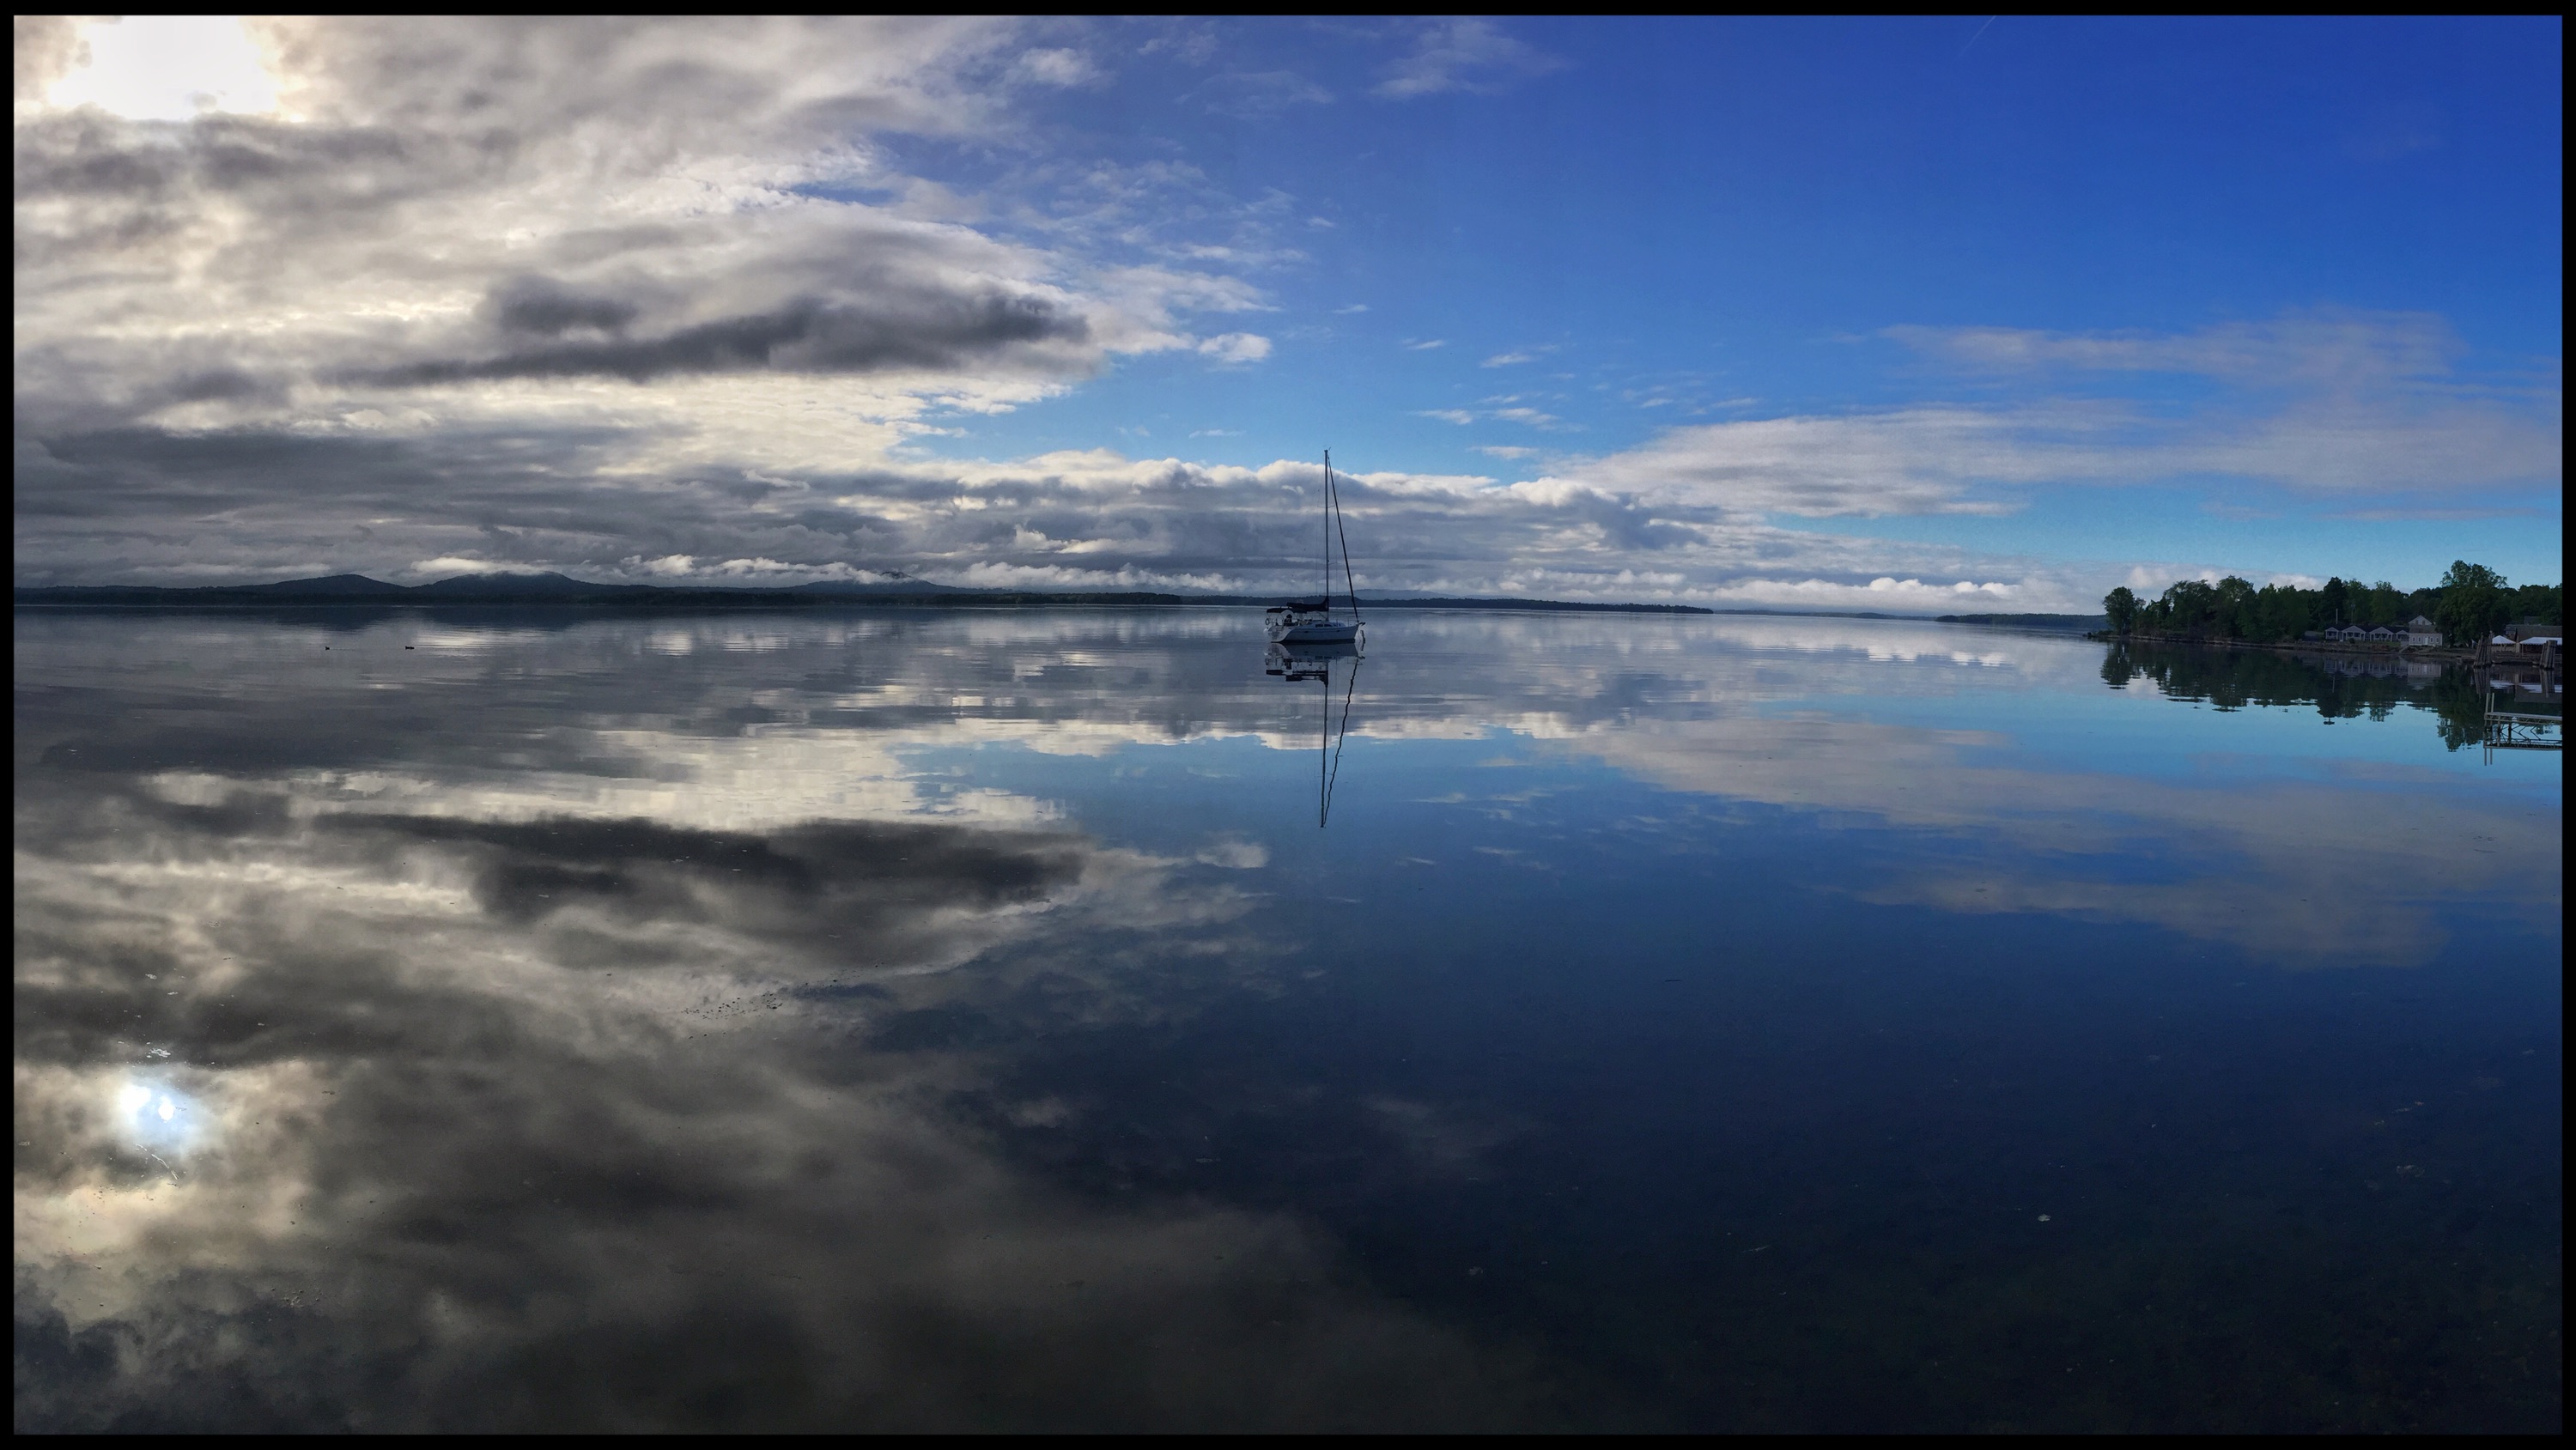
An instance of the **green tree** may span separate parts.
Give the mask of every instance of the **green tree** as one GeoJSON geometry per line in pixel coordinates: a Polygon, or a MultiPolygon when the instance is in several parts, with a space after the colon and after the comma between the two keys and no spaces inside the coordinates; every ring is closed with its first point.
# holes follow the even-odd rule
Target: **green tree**
{"type": "Polygon", "coordinates": [[[2191,637],[2205,637],[2213,631],[2218,596],[2215,588],[2207,582],[2199,580],[2180,580],[2169,586],[2158,603],[2165,632],[2191,637]]]}
{"type": "Polygon", "coordinates": [[[2216,585],[2212,602],[2214,632],[2223,637],[2237,639],[2247,638],[2257,632],[2253,608],[2257,594],[2249,581],[2237,576],[2227,576],[2216,585]]]}
{"type": "Polygon", "coordinates": [[[2112,634],[2125,636],[2132,633],[2138,618],[2140,602],[2134,592],[2126,586],[2119,586],[2110,591],[2102,601],[2112,634]]]}
{"type": "Polygon", "coordinates": [[[2486,566],[2456,560],[2440,581],[2441,598],[2434,618],[2450,643],[2465,644],[2484,639],[2505,622],[2508,605],[2504,577],[2486,566]]]}
{"type": "Polygon", "coordinates": [[[2507,603],[2509,614],[2517,621],[2527,618],[2542,623],[2563,623],[2563,585],[2526,584],[2511,591],[2507,603]]]}

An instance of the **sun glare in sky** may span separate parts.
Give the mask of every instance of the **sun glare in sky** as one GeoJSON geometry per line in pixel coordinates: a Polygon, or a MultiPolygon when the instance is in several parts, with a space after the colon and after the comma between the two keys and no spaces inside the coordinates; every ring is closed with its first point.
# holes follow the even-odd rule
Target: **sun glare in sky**
{"type": "Polygon", "coordinates": [[[276,110],[276,84],[237,16],[131,16],[89,23],[83,37],[88,49],[88,64],[75,66],[47,95],[52,104],[68,107],[92,104],[130,119],[183,121],[211,112],[262,114],[276,110]]]}

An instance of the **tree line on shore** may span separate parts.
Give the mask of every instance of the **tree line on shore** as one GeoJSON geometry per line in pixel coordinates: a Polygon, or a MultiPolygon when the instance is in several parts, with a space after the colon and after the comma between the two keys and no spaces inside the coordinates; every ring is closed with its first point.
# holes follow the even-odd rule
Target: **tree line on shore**
{"type": "Polygon", "coordinates": [[[2405,592],[2385,581],[2370,583],[2334,577],[2315,590],[2289,585],[2255,586],[2243,578],[2176,581],[2158,599],[2143,600],[2125,586],[2113,589],[2102,601],[2112,634],[2293,643],[2311,631],[2343,626],[2400,626],[2420,615],[2433,621],[2449,643],[2462,644],[2484,638],[2516,619],[2562,620],[2563,584],[2510,587],[2503,575],[2485,566],[2457,560],[2435,586],[2405,592]]]}

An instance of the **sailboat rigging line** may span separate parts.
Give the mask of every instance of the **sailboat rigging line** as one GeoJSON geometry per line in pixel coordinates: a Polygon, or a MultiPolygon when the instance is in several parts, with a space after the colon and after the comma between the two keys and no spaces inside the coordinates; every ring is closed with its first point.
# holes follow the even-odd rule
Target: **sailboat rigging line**
{"type": "Polygon", "coordinates": [[[1331,502],[1333,494],[1329,448],[1324,453],[1325,480],[1327,487],[1327,507],[1323,521],[1322,582],[1321,598],[1325,606],[1326,618],[1330,618],[1330,594],[1329,585],[1333,532],[1333,524],[1331,502]]]}

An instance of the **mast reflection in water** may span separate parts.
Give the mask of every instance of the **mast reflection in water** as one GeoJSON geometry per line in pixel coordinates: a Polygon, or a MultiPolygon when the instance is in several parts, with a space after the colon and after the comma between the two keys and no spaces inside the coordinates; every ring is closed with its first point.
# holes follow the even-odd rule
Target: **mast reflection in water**
{"type": "Polygon", "coordinates": [[[1361,644],[1355,641],[1305,644],[1272,642],[1266,651],[1265,673],[1293,682],[1314,681],[1322,685],[1323,706],[1318,725],[1319,829],[1328,824],[1343,744],[1347,741],[1358,673],[1363,659],[1361,644]],[[1343,680],[1337,724],[1332,680],[1337,666],[1341,667],[1343,680]]]}

